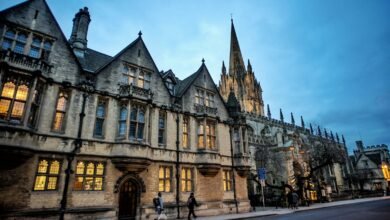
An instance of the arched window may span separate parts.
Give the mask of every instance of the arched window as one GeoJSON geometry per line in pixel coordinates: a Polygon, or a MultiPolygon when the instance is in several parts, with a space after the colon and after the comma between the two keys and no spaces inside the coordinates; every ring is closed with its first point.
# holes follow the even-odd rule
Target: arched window
{"type": "Polygon", "coordinates": [[[67,94],[69,93],[63,90],[60,90],[57,101],[56,110],[55,116],[53,124],[53,131],[58,132],[63,132],[65,128],[65,119],[67,108],[69,95],[67,94]]]}
{"type": "Polygon", "coordinates": [[[21,123],[24,116],[25,108],[26,103],[28,98],[30,89],[29,88],[30,81],[26,79],[19,77],[5,77],[6,80],[2,87],[0,98],[0,119],[10,121],[16,123],[21,123]]]}

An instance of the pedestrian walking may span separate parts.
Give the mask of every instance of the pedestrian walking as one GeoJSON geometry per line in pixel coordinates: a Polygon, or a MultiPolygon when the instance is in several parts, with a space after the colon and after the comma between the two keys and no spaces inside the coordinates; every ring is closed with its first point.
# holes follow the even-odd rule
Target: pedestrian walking
{"type": "Polygon", "coordinates": [[[292,195],[292,209],[298,209],[297,204],[298,206],[299,196],[296,192],[295,192],[293,192],[292,195]]]}
{"type": "Polygon", "coordinates": [[[187,205],[189,210],[188,217],[188,219],[191,219],[191,214],[192,214],[194,218],[198,218],[197,217],[194,211],[194,207],[198,205],[194,196],[194,194],[192,191],[187,201],[187,205]]]}
{"type": "Polygon", "coordinates": [[[156,218],[157,220],[164,219],[165,214],[163,214],[164,207],[164,203],[161,193],[159,192],[157,196],[153,199],[153,203],[155,207],[156,213],[158,217],[156,218]]]}

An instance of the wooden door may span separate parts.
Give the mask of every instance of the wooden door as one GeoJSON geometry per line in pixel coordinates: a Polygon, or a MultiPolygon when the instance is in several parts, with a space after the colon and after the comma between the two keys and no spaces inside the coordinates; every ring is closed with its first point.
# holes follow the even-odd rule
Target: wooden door
{"type": "Polygon", "coordinates": [[[137,186],[131,180],[127,180],[129,181],[124,182],[121,187],[120,189],[119,204],[119,218],[120,220],[131,219],[135,219],[137,212],[138,195],[139,195],[137,186]]]}

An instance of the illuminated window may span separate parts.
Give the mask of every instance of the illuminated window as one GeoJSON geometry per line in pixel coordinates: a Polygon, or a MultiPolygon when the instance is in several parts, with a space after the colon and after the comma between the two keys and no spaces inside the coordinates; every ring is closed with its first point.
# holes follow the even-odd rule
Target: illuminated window
{"type": "Polygon", "coordinates": [[[129,139],[134,140],[143,140],[144,135],[145,115],[145,111],[143,107],[142,106],[134,105],[131,107],[130,118],[129,138],[129,139]]]}
{"type": "Polygon", "coordinates": [[[65,128],[65,119],[67,108],[68,103],[69,99],[69,96],[67,92],[63,90],[60,90],[58,97],[56,106],[56,110],[54,119],[53,124],[53,131],[58,132],[63,132],[65,128]]]}
{"type": "Polygon", "coordinates": [[[103,99],[99,98],[96,113],[95,127],[94,134],[95,136],[102,137],[103,135],[103,129],[106,112],[106,101],[103,99]]]}
{"type": "Polygon", "coordinates": [[[101,162],[79,161],[78,160],[76,167],[76,171],[74,185],[74,190],[100,191],[103,190],[104,172],[105,168],[105,164],[101,162]]]}
{"type": "Polygon", "coordinates": [[[216,138],[215,131],[215,123],[208,121],[207,121],[206,125],[207,141],[207,148],[210,149],[214,149],[216,147],[215,142],[216,138]]]}
{"type": "Polygon", "coordinates": [[[194,178],[193,177],[193,173],[192,168],[182,168],[181,171],[181,191],[184,192],[193,192],[193,182],[194,178]]]}
{"type": "Polygon", "coordinates": [[[164,144],[165,138],[164,139],[165,133],[165,128],[166,114],[163,112],[159,112],[159,116],[158,129],[158,143],[160,144],[164,144]]]}
{"type": "Polygon", "coordinates": [[[204,126],[203,121],[199,121],[201,122],[198,122],[198,148],[204,149],[205,148],[204,139],[204,126]]]}
{"type": "Polygon", "coordinates": [[[189,125],[189,119],[188,117],[184,117],[183,120],[183,127],[182,140],[182,144],[183,148],[189,148],[189,131],[188,133],[189,125]]]}
{"type": "Polygon", "coordinates": [[[119,122],[119,129],[118,133],[119,135],[117,136],[121,137],[124,137],[126,132],[126,122],[128,110],[127,111],[127,106],[122,104],[120,111],[119,122]]]}
{"type": "Polygon", "coordinates": [[[172,171],[171,167],[169,167],[161,166],[159,169],[159,192],[171,192],[171,184],[172,178],[171,171],[172,171]]]}
{"type": "Polygon", "coordinates": [[[216,147],[216,141],[215,124],[214,122],[206,120],[200,120],[202,121],[198,121],[198,148],[203,149],[207,148],[208,149],[215,149],[216,147]]]}
{"type": "Polygon", "coordinates": [[[229,170],[223,170],[223,183],[224,191],[231,191],[232,189],[232,172],[229,170]]]}
{"type": "Polygon", "coordinates": [[[0,119],[13,122],[14,123],[21,123],[24,116],[25,111],[26,107],[26,102],[29,95],[30,87],[29,89],[30,83],[30,79],[26,78],[11,76],[6,76],[3,84],[1,93],[0,98],[0,119]]]}
{"type": "Polygon", "coordinates": [[[37,171],[35,179],[34,188],[35,191],[53,190],[57,190],[59,175],[61,166],[61,162],[59,160],[45,159],[40,159],[38,164],[37,171]]]}

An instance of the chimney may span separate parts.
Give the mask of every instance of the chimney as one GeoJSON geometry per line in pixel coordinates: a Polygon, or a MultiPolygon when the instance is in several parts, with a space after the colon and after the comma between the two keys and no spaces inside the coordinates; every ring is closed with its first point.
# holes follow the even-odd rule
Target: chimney
{"type": "Polygon", "coordinates": [[[75,14],[75,18],[73,20],[73,26],[71,36],[69,40],[69,42],[74,51],[76,55],[76,56],[83,57],[84,55],[85,50],[87,47],[87,38],[88,28],[90,21],[91,21],[89,12],[87,7],[83,7],[85,8],[79,10],[79,12],[75,14]]]}

